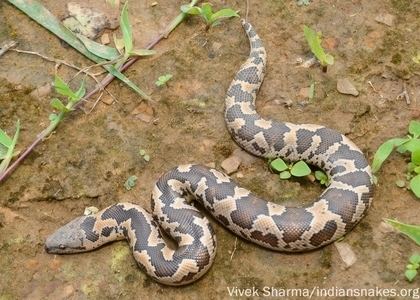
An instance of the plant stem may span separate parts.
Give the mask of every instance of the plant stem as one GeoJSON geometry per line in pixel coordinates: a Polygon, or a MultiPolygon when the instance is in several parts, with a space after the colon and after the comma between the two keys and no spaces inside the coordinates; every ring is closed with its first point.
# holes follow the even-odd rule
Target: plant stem
{"type": "MultiPolygon", "coordinates": [[[[49,126],[39,133],[36,138],[3,173],[0,173],[0,183],[2,183],[19,165],[33,150],[36,146],[44,140],[57,126],[59,122],[54,126],[52,121],[49,126]]],[[[155,46],[163,39],[167,38],[172,31],[181,23],[182,23],[188,14],[181,13],[173,19],[165,29],[163,33],[159,35],[150,42],[145,48],[149,50],[155,46]]],[[[93,90],[86,94],[82,100],[86,100],[99,91],[103,89],[112,82],[115,77],[109,73],[93,90]]],[[[119,71],[124,71],[136,62],[140,58],[137,56],[129,59],[122,65],[119,71]]],[[[199,0],[191,0],[190,5],[194,6],[199,0]]],[[[80,106],[83,101],[79,101],[78,103],[74,105],[74,108],[80,106]]]]}

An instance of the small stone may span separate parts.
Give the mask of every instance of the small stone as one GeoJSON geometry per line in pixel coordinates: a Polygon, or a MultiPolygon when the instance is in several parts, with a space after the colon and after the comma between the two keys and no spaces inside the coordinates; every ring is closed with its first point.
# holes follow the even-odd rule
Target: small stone
{"type": "Polygon", "coordinates": [[[348,243],[344,242],[335,242],[334,244],[343,262],[345,263],[346,267],[347,268],[348,268],[354,264],[357,260],[357,258],[351,247],[348,243]]]}
{"type": "Polygon", "coordinates": [[[150,123],[154,118],[154,112],[153,107],[146,103],[147,102],[143,102],[135,108],[132,113],[132,114],[136,116],[134,117],[146,123],[150,123]]]}
{"type": "Polygon", "coordinates": [[[236,175],[237,178],[243,178],[244,176],[245,175],[241,172],[238,172],[236,175]]]}
{"type": "Polygon", "coordinates": [[[47,83],[37,88],[30,93],[30,96],[34,98],[43,98],[51,93],[52,88],[50,83],[47,83]]]}
{"type": "Polygon", "coordinates": [[[395,232],[394,228],[389,224],[383,221],[382,221],[379,226],[379,228],[380,232],[385,233],[395,232]]]}
{"type": "Polygon", "coordinates": [[[112,97],[108,94],[107,94],[102,97],[101,98],[101,102],[105,103],[106,105],[110,105],[114,102],[114,98],[112,97]]]}
{"type": "Polygon", "coordinates": [[[104,33],[101,37],[101,43],[104,45],[108,45],[110,42],[110,38],[108,33],[104,33]]]}
{"type": "Polygon", "coordinates": [[[153,7],[159,4],[157,3],[159,2],[154,1],[156,2],[152,2],[151,5],[151,7],[153,7]]]}
{"type": "Polygon", "coordinates": [[[305,99],[309,98],[310,88],[308,87],[306,88],[301,88],[299,91],[299,96],[304,99],[305,99]]]}
{"type": "Polygon", "coordinates": [[[224,160],[221,164],[222,169],[229,175],[237,171],[240,165],[241,161],[237,156],[230,156],[230,157],[224,160]]]}
{"type": "Polygon", "coordinates": [[[86,207],[84,211],[84,215],[86,216],[88,215],[92,215],[98,212],[99,210],[99,209],[93,206],[89,207],[86,207]]]}
{"type": "Polygon", "coordinates": [[[235,149],[232,154],[232,156],[239,158],[240,162],[240,164],[246,167],[247,167],[253,164],[258,158],[252,155],[241,149],[235,149]]]}
{"type": "Polygon", "coordinates": [[[208,167],[211,168],[216,168],[216,163],[214,162],[210,162],[204,165],[208,167]]]}
{"type": "Polygon", "coordinates": [[[394,23],[395,16],[390,14],[380,14],[374,19],[379,23],[381,23],[391,27],[395,24],[394,23]]]}
{"type": "Polygon", "coordinates": [[[360,94],[350,81],[349,79],[345,78],[343,79],[338,79],[337,84],[337,91],[343,94],[347,94],[355,96],[357,96],[360,94]]]}
{"type": "Polygon", "coordinates": [[[338,39],[337,39],[333,37],[325,37],[327,38],[323,39],[322,44],[326,50],[331,50],[335,49],[338,45],[338,39]]]}

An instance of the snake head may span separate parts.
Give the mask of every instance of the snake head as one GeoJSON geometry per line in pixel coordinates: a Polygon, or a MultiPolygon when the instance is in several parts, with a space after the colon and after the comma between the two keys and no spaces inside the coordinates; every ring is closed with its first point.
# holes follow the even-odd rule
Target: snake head
{"type": "Polygon", "coordinates": [[[84,245],[86,242],[86,234],[83,228],[83,225],[86,221],[87,216],[83,216],[74,220],[63,226],[56,231],[46,239],[45,245],[45,249],[47,253],[61,254],[65,254],[82,252],[86,251],[86,246],[84,245]]]}

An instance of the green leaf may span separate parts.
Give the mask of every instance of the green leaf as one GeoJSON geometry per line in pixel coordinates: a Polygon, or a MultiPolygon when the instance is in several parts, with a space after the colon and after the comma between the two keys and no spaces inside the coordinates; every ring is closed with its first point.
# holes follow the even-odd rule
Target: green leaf
{"type": "Polygon", "coordinates": [[[56,75],[54,81],[54,85],[56,92],[71,99],[76,98],[76,96],[75,94],[70,88],[60,77],[56,75]]]}
{"type": "Polygon", "coordinates": [[[130,52],[129,53],[130,56],[148,56],[156,54],[156,52],[155,50],[139,49],[135,49],[130,52]]]}
{"type": "Polygon", "coordinates": [[[415,150],[420,150],[420,140],[415,138],[408,138],[406,143],[403,144],[397,148],[397,150],[399,153],[412,152],[417,151],[415,150]]]}
{"type": "Polygon", "coordinates": [[[59,99],[55,98],[53,98],[50,104],[52,107],[61,112],[66,112],[72,111],[66,107],[59,99]]]}
{"type": "Polygon", "coordinates": [[[314,174],[316,179],[320,181],[325,180],[329,179],[328,178],[327,175],[322,171],[318,170],[314,172],[316,173],[314,174]]]}
{"type": "Polygon", "coordinates": [[[411,179],[410,182],[410,188],[416,196],[418,198],[420,198],[420,175],[417,175],[411,179]]]}
{"type": "Polygon", "coordinates": [[[182,5],[180,8],[182,12],[191,15],[197,15],[201,14],[201,10],[200,8],[196,6],[192,6],[189,4],[184,4],[186,5],[182,5]]]}
{"type": "Polygon", "coordinates": [[[224,8],[226,9],[222,9],[211,15],[209,21],[211,22],[209,23],[214,23],[216,21],[224,18],[239,17],[238,13],[234,10],[229,8],[224,8]]]}
{"type": "Polygon", "coordinates": [[[131,26],[129,19],[128,12],[128,1],[126,1],[122,9],[121,15],[120,18],[120,25],[123,36],[124,45],[126,54],[130,53],[133,49],[133,38],[131,26]]]}
{"type": "Polygon", "coordinates": [[[374,156],[372,166],[372,172],[375,173],[380,169],[383,163],[388,157],[392,152],[394,148],[400,146],[410,140],[408,139],[399,138],[395,138],[389,140],[385,142],[379,147],[374,156]]]}
{"type": "Polygon", "coordinates": [[[309,100],[312,100],[314,96],[315,92],[315,83],[313,83],[315,82],[311,83],[309,90],[308,96],[309,100]]]}
{"type": "Polygon", "coordinates": [[[164,74],[166,75],[159,76],[158,80],[155,83],[157,87],[158,85],[158,87],[166,84],[173,76],[172,74],[164,74]]]}
{"type": "Polygon", "coordinates": [[[297,177],[301,177],[309,175],[311,172],[311,170],[307,164],[303,161],[298,161],[297,163],[292,166],[291,171],[290,171],[293,176],[297,177]]]}
{"type": "Polygon", "coordinates": [[[408,269],[405,271],[405,275],[408,281],[411,282],[412,282],[414,278],[415,278],[417,274],[417,270],[412,270],[408,269]]]}
{"type": "Polygon", "coordinates": [[[18,120],[16,124],[16,130],[14,136],[10,145],[0,165],[0,174],[1,174],[6,170],[9,165],[10,162],[14,155],[14,149],[16,145],[19,136],[20,130],[20,120],[18,120]]]}
{"type": "Polygon", "coordinates": [[[278,172],[281,172],[286,170],[287,168],[288,170],[288,165],[280,158],[276,158],[275,160],[271,161],[270,165],[272,169],[278,172]]]}
{"type": "Polygon", "coordinates": [[[57,114],[53,113],[51,113],[48,118],[49,118],[50,121],[53,122],[57,120],[58,116],[57,114]]]}
{"type": "Polygon", "coordinates": [[[420,166],[418,166],[414,168],[414,172],[417,174],[420,174],[420,166]]]}
{"type": "Polygon", "coordinates": [[[411,238],[416,244],[420,246],[420,226],[415,225],[411,225],[402,223],[395,220],[387,219],[385,219],[386,223],[390,224],[391,225],[397,230],[403,234],[411,238]]]}
{"type": "Polygon", "coordinates": [[[83,42],[83,43],[88,50],[95,55],[102,58],[107,60],[110,61],[116,60],[120,55],[119,51],[115,48],[104,45],[96,42],[80,34],[76,36],[83,42]]]}
{"type": "Polygon", "coordinates": [[[413,264],[420,264],[420,254],[416,254],[418,253],[414,254],[409,258],[409,262],[413,264]]]}
{"type": "Polygon", "coordinates": [[[133,175],[129,177],[124,184],[124,186],[127,190],[131,190],[134,186],[135,187],[137,180],[138,179],[137,176],[133,175]]]}
{"type": "Polygon", "coordinates": [[[85,81],[82,81],[80,86],[78,90],[76,91],[75,96],[77,96],[73,99],[71,99],[72,101],[76,103],[77,102],[83,98],[86,92],[85,83],[85,81]]]}
{"type": "Polygon", "coordinates": [[[316,31],[305,25],[304,26],[304,35],[306,39],[311,50],[311,51],[323,66],[328,65],[330,65],[334,63],[334,59],[330,54],[326,54],[324,50],[321,45],[321,34],[316,32],[316,31]]]}
{"type": "Polygon", "coordinates": [[[8,148],[9,148],[12,143],[12,139],[7,135],[7,133],[0,129],[0,144],[8,148]]]}
{"type": "Polygon", "coordinates": [[[409,133],[411,134],[416,138],[420,136],[420,121],[412,120],[409,124],[409,133]]]}
{"type": "Polygon", "coordinates": [[[203,3],[201,7],[201,14],[208,24],[209,22],[210,24],[210,20],[213,14],[212,7],[213,6],[209,3],[203,3]]]}
{"type": "Polygon", "coordinates": [[[284,171],[280,173],[279,176],[281,179],[287,179],[291,178],[291,175],[289,171],[284,171]]]}
{"type": "Polygon", "coordinates": [[[411,153],[411,160],[415,165],[420,166],[420,150],[415,150],[415,151],[411,153]]]}

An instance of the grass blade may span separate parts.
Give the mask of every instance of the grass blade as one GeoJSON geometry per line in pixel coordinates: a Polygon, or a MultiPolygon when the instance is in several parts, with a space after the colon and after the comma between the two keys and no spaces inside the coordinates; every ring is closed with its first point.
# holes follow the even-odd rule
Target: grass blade
{"type": "Polygon", "coordinates": [[[128,10],[128,1],[126,1],[122,9],[120,20],[120,25],[123,36],[123,39],[125,48],[125,52],[126,54],[130,53],[133,49],[133,37],[132,32],[131,25],[129,21],[128,10]]]}
{"type": "MultiPolygon", "coordinates": [[[[29,17],[67,43],[82,54],[91,60],[97,63],[102,63],[106,61],[100,57],[95,55],[89,51],[73,32],[68,29],[48,10],[40,3],[35,0],[28,1],[22,0],[8,0],[8,2],[12,4],[29,16],[29,17]]],[[[114,76],[126,84],[144,99],[151,100],[151,98],[131,81],[124,75],[112,66],[104,65],[103,67],[114,76]]]]}
{"type": "Polygon", "coordinates": [[[14,155],[14,149],[16,145],[18,137],[19,137],[20,129],[20,121],[18,120],[16,124],[16,131],[11,144],[10,145],[3,160],[0,165],[0,174],[2,174],[7,168],[11,160],[14,155]]]}
{"type": "Polygon", "coordinates": [[[2,130],[0,128],[0,144],[8,148],[9,148],[12,143],[12,139],[2,130]]]}
{"type": "Polygon", "coordinates": [[[383,163],[388,157],[391,154],[395,147],[398,147],[402,145],[408,141],[408,139],[398,138],[394,138],[385,142],[379,147],[374,156],[373,162],[372,165],[372,172],[375,173],[380,169],[383,163]]]}
{"type": "Polygon", "coordinates": [[[411,238],[416,244],[420,246],[420,226],[406,224],[399,222],[395,220],[387,219],[385,219],[386,223],[390,224],[390,225],[403,234],[411,238]]]}
{"type": "Polygon", "coordinates": [[[120,54],[117,49],[98,43],[84,36],[79,34],[78,37],[82,42],[87,49],[92,53],[97,56],[110,61],[116,60],[120,55],[120,54]]]}

